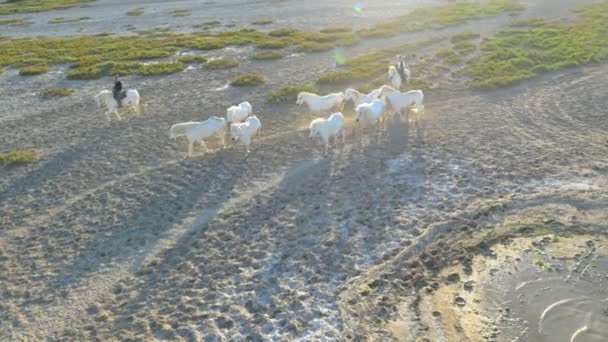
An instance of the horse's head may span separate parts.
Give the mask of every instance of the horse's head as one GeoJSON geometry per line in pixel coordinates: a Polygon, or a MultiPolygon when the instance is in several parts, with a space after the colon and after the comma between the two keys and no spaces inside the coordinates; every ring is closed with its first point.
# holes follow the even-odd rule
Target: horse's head
{"type": "Polygon", "coordinates": [[[298,94],[296,104],[298,105],[302,105],[304,101],[304,97],[305,93],[302,92],[298,94]]]}
{"type": "Polygon", "coordinates": [[[356,113],[355,118],[355,122],[359,123],[362,117],[365,112],[367,107],[364,105],[359,105],[355,110],[356,113]]]}

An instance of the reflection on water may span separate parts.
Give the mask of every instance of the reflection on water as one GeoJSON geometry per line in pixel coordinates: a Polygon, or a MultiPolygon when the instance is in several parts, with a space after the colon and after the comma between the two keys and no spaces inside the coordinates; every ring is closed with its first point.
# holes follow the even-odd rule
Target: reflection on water
{"type": "Polygon", "coordinates": [[[608,258],[595,258],[591,250],[587,255],[579,257],[578,261],[570,265],[567,261],[552,259],[550,265],[544,266],[551,269],[540,272],[541,278],[531,279],[531,273],[538,277],[538,265],[529,263],[512,276],[507,297],[513,301],[506,304],[510,309],[503,318],[507,321],[521,323],[512,325],[506,331],[505,341],[519,340],[524,341],[586,341],[593,342],[608,341],[608,258]]]}

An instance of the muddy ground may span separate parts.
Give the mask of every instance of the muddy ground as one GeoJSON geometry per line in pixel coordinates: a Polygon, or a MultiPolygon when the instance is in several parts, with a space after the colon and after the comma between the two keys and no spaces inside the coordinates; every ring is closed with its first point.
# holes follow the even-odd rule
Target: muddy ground
{"type": "MultiPolygon", "coordinates": [[[[143,115],[108,124],[92,103],[92,95],[112,84],[110,79],[81,82],[65,80],[66,66],[53,67],[49,74],[24,79],[11,69],[0,75],[0,149],[33,148],[41,150],[42,160],[29,166],[0,168],[0,340],[50,341],[183,339],[188,340],[430,340],[553,341],[550,327],[561,326],[560,336],[574,336],[576,341],[605,341],[606,258],[605,232],[608,172],[607,65],[564,70],[517,86],[490,92],[473,92],[452,80],[426,94],[426,114],[418,125],[395,121],[381,135],[351,128],[344,147],[340,144],[324,157],[321,146],[308,140],[306,111],[291,104],[267,104],[264,96],[271,90],[288,84],[314,81],[316,73],[334,68],[333,52],[292,56],[276,62],[251,62],[252,47],[223,49],[210,55],[231,55],[243,61],[237,70],[209,71],[197,68],[165,77],[125,77],[126,86],[139,88],[144,102],[143,115]],[[241,145],[222,150],[215,144],[213,153],[185,159],[186,143],[167,139],[170,124],[224,114],[226,106],[248,99],[265,127],[251,154],[246,155],[241,145]],[[238,89],[225,86],[232,76],[249,70],[263,73],[270,81],[261,87],[238,89]],[[517,301],[519,285],[540,278],[550,283],[528,290],[552,294],[526,304],[517,301]],[[72,86],[78,91],[70,97],[43,101],[38,94],[49,86],[72,86]],[[552,314],[539,323],[544,308],[573,297],[552,314]],[[574,246],[571,253],[557,254],[550,244],[574,246]],[[563,314],[573,307],[583,316],[580,321],[563,314]],[[499,268],[479,266],[508,258],[499,268]],[[517,267],[517,278],[503,273],[517,267]],[[463,287],[474,280],[471,293],[463,287]]],[[[473,30],[489,35],[513,19],[506,15],[444,30],[370,41],[345,51],[351,55],[406,41],[473,30]]],[[[522,17],[569,17],[579,2],[531,2],[522,17]]],[[[322,20],[310,12],[292,12],[292,23],[322,20]]],[[[27,16],[79,16],[85,8],[27,16]]],[[[274,15],[252,2],[251,20],[274,15]]],[[[97,1],[111,13],[126,11],[119,2],[97,1]]],[[[431,53],[443,47],[439,44],[418,53],[431,53]]],[[[231,9],[217,5],[219,15],[231,9]]]]}

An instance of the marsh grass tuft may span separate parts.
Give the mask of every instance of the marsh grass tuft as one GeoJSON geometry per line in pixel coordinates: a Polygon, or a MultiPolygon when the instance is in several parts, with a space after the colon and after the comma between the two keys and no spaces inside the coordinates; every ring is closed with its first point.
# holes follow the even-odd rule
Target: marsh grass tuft
{"type": "Polygon", "coordinates": [[[32,149],[19,149],[8,152],[4,153],[0,153],[0,165],[17,165],[28,164],[36,161],[39,159],[39,155],[37,151],[32,149]]]}
{"type": "Polygon", "coordinates": [[[31,24],[32,23],[28,21],[24,18],[12,18],[8,19],[0,19],[0,26],[23,26],[31,24]]]}
{"type": "Polygon", "coordinates": [[[72,18],[66,18],[60,17],[52,19],[48,21],[48,24],[56,24],[69,23],[73,23],[91,19],[93,18],[86,16],[82,16],[84,17],[72,18]]]}
{"type": "Polygon", "coordinates": [[[172,12],[172,13],[174,17],[181,17],[188,16],[191,14],[191,10],[185,9],[177,9],[172,12]]]}
{"type": "Polygon", "coordinates": [[[43,74],[48,72],[50,68],[46,65],[32,65],[30,66],[25,66],[20,69],[19,70],[19,74],[22,76],[30,76],[43,74]]]}
{"type": "Polygon", "coordinates": [[[307,92],[318,93],[318,88],[311,85],[290,85],[285,87],[276,89],[269,94],[267,98],[268,102],[276,103],[285,102],[293,102],[297,100],[297,95],[301,92],[307,92]]]}
{"type": "Polygon", "coordinates": [[[144,14],[144,8],[140,7],[129,10],[129,11],[126,12],[126,15],[131,16],[139,16],[144,14]]]}
{"type": "Polygon", "coordinates": [[[265,83],[265,80],[263,76],[259,74],[249,73],[251,74],[243,74],[236,77],[231,80],[230,85],[233,86],[239,86],[237,87],[246,86],[255,86],[260,85],[265,83]]]}
{"type": "Polygon", "coordinates": [[[251,23],[254,25],[268,25],[273,23],[273,21],[268,19],[260,19],[262,20],[257,20],[251,23]]]}
{"type": "Polygon", "coordinates": [[[69,88],[61,88],[53,87],[47,89],[42,93],[42,97],[45,98],[61,97],[65,97],[69,96],[75,92],[75,89],[69,88]]]}
{"type": "Polygon", "coordinates": [[[280,51],[263,51],[255,54],[253,57],[254,60],[273,60],[280,59],[285,57],[284,53],[280,51]]]}

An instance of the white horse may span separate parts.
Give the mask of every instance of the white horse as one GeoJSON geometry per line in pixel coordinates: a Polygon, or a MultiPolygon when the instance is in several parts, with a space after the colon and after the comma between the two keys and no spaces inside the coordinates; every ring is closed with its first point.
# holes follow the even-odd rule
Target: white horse
{"type": "Polygon", "coordinates": [[[246,102],[242,102],[237,106],[232,106],[227,109],[227,121],[230,123],[239,123],[244,121],[252,112],[252,107],[249,102],[245,101],[246,102]]]}
{"type": "Polygon", "coordinates": [[[320,114],[331,111],[333,109],[337,109],[341,111],[343,109],[344,101],[344,93],[333,93],[323,96],[311,93],[306,92],[302,92],[298,94],[296,105],[301,105],[304,103],[306,103],[309,109],[312,114],[320,114]]]}
{"type": "Polygon", "coordinates": [[[356,114],[355,121],[359,124],[366,126],[372,126],[378,124],[378,128],[381,128],[383,122],[385,110],[385,105],[383,100],[379,99],[375,99],[370,103],[365,103],[361,104],[356,107],[356,114]]]}
{"type": "MultiPolygon", "coordinates": [[[[390,81],[392,86],[397,89],[401,89],[402,83],[402,79],[400,74],[395,66],[391,65],[388,70],[388,77],[390,81]]],[[[410,77],[410,71],[406,68],[404,68],[404,73],[406,77],[405,84],[409,83],[410,77]]]]}
{"type": "MultiPolygon", "coordinates": [[[[111,114],[114,112],[118,120],[122,119],[118,111],[118,103],[114,97],[112,92],[106,89],[107,90],[103,90],[94,97],[97,104],[101,109],[106,109],[105,113],[108,121],[111,121],[111,114]]],[[[139,116],[140,112],[140,108],[139,106],[140,100],[140,96],[138,91],[134,89],[128,89],[126,92],[126,97],[121,101],[124,108],[134,110],[139,116]]]]}
{"type": "Polygon", "coordinates": [[[344,102],[352,101],[355,107],[356,107],[364,103],[370,103],[374,100],[377,99],[380,93],[380,89],[376,89],[371,91],[370,93],[366,94],[360,92],[355,89],[349,88],[344,91],[345,97],[344,102]]]}
{"type": "Polygon", "coordinates": [[[403,93],[389,86],[385,85],[381,87],[380,96],[385,98],[387,103],[391,106],[394,112],[403,114],[404,110],[407,115],[410,110],[414,109],[417,115],[418,120],[424,111],[424,93],[420,90],[413,90],[403,93]]]}
{"type": "Polygon", "coordinates": [[[331,115],[327,119],[323,118],[319,118],[315,119],[310,123],[309,128],[310,132],[309,137],[311,138],[320,137],[325,145],[325,154],[327,154],[329,149],[330,144],[329,142],[331,137],[334,137],[334,143],[336,143],[337,136],[340,132],[342,135],[342,140],[343,146],[345,143],[345,133],[344,126],[345,122],[343,114],[338,112],[331,115]]]}
{"type": "Polygon", "coordinates": [[[173,125],[170,129],[170,138],[174,140],[182,136],[186,137],[188,141],[188,157],[192,156],[194,142],[198,142],[205,148],[206,152],[210,151],[203,140],[212,137],[218,137],[221,139],[223,147],[226,148],[225,139],[227,128],[227,123],[225,119],[220,117],[213,116],[202,122],[184,122],[173,125]]]}

